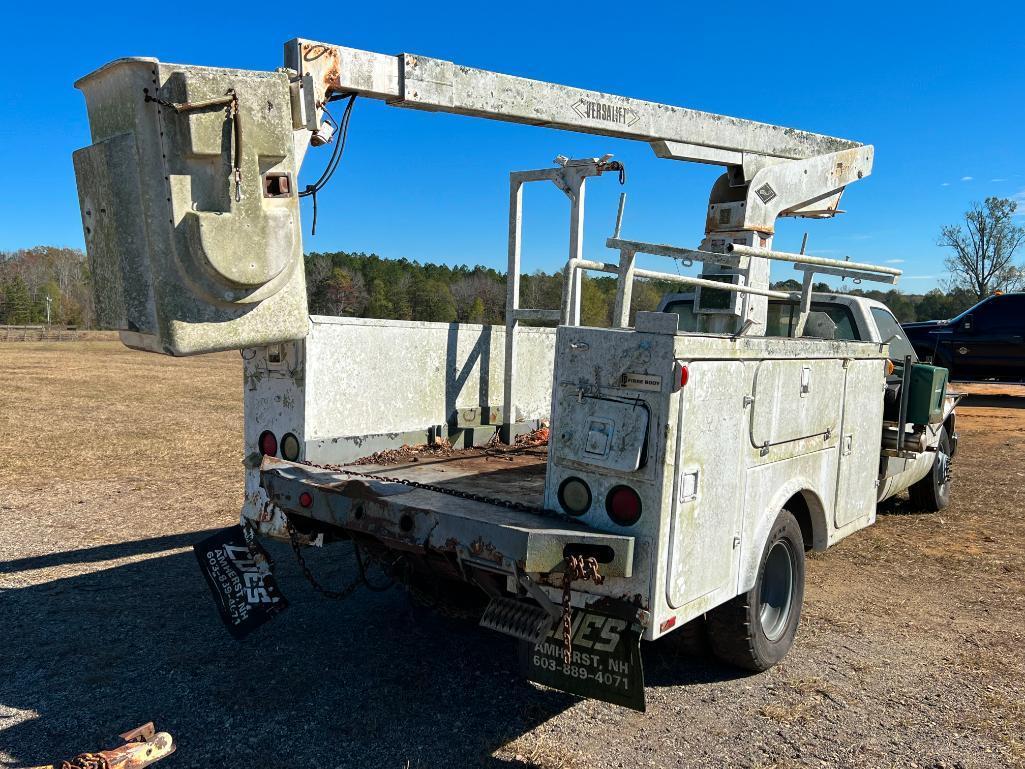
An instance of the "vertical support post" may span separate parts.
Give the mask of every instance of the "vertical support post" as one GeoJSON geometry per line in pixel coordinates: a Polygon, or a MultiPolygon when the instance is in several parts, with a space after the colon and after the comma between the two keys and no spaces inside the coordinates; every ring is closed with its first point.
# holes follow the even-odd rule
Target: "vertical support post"
{"type": "Polygon", "coordinates": [[[620,192],[616,221],[613,236],[613,238],[618,239],[620,238],[622,222],[625,210],[626,196],[626,192],[620,192]]]}
{"type": "Polygon", "coordinates": [[[629,327],[630,314],[636,255],[635,250],[623,248],[620,252],[619,277],[614,308],[613,323],[614,327],[623,328],[629,327]]]}
{"type": "MultiPolygon", "coordinates": [[[[584,219],[585,192],[587,179],[583,176],[575,175],[572,180],[571,193],[571,207],[569,249],[569,260],[583,259],[584,219]]],[[[580,326],[581,310],[581,301],[583,274],[581,270],[573,270],[571,289],[571,296],[569,325],[580,326]]]]}
{"type": "Polygon", "coordinates": [[[508,256],[504,376],[502,425],[500,438],[504,443],[511,444],[514,439],[513,430],[516,419],[515,388],[516,335],[518,324],[516,312],[519,308],[520,273],[522,218],[522,181],[514,176],[510,176],[510,204],[508,228],[508,256]]]}
{"type": "Polygon", "coordinates": [[[810,311],[814,274],[812,270],[805,270],[802,285],[801,301],[798,320],[793,333],[794,339],[803,336],[810,311]]]}

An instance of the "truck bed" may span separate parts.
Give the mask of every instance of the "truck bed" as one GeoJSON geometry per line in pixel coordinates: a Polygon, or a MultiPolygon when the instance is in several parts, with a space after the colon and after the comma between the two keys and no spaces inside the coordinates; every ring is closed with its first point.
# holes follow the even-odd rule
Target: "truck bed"
{"type": "Polygon", "coordinates": [[[559,513],[518,509],[482,498],[512,502],[542,508],[547,454],[541,447],[531,449],[503,452],[472,450],[401,464],[316,467],[265,456],[260,470],[261,482],[273,504],[291,516],[304,517],[336,527],[355,536],[370,537],[393,549],[421,552],[428,550],[453,555],[464,561],[485,561],[490,567],[513,575],[517,571],[546,573],[561,567],[567,548],[598,549],[611,555],[603,571],[610,576],[629,576],[633,568],[634,537],[602,532],[559,513]],[[407,483],[365,478],[366,474],[427,484],[457,493],[420,488],[407,483]]]}
{"type": "Polygon", "coordinates": [[[474,449],[452,450],[442,456],[420,456],[416,460],[397,463],[347,465],[338,469],[404,479],[469,493],[513,501],[536,507],[543,506],[544,485],[547,449],[544,445],[527,449],[495,450],[474,449]]]}

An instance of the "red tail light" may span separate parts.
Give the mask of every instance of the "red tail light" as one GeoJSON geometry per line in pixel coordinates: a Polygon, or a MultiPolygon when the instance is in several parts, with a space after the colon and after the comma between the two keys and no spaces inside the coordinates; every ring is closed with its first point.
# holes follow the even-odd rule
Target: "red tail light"
{"type": "Polygon", "coordinates": [[[260,453],[266,456],[276,456],[278,447],[277,438],[272,432],[268,430],[261,433],[258,442],[260,453]]]}
{"type": "Polygon", "coordinates": [[[299,502],[302,507],[307,508],[311,507],[313,503],[313,498],[311,494],[306,491],[302,491],[299,496],[299,502]]]}
{"type": "Polygon", "coordinates": [[[636,491],[629,487],[620,485],[611,489],[606,498],[606,510],[611,519],[616,523],[622,526],[629,526],[634,524],[639,520],[642,511],[640,498],[636,491]]]}

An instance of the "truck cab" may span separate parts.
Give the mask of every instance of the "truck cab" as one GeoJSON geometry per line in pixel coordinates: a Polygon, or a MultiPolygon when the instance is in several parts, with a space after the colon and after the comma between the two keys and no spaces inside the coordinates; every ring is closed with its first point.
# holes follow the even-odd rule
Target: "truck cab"
{"type": "MultiPolygon", "coordinates": [[[[815,292],[812,296],[811,311],[820,315],[805,336],[815,336],[834,326],[832,338],[847,341],[888,342],[890,346],[890,359],[902,361],[909,354],[916,363],[920,358],[899,322],[885,304],[868,298],[843,294],[815,292]]],[[[797,302],[771,298],[768,303],[766,336],[790,336],[796,323],[799,309],[797,302]]],[[[684,331],[696,331],[696,317],[693,311],[695,296],[690,292],[666,294],[659,305],[658,311],[674,313],[679,316],[679,330],[684,331]]]]}
{"type": "Polygon", "coordinates": [[[1025,381],[1025,293],[1006,293],[989,296],[951,320],[935,320],[903,324],[903,329],[920,358],[934,362],[949,369],[952,377],[963,379],[994,379],[1008,381],[1025,381]]]}

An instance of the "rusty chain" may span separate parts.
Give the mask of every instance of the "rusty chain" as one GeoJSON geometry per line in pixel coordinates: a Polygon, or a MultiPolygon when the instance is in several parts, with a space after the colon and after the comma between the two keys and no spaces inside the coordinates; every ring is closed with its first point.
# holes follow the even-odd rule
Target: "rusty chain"
{"type": "MultiPolygon", "coordinates": [[[[402,484],[410,487],[522,512],[557,518],[561,521],[582,525],[579,520],[553,510],[516,501],[498,498],[413,480],[357,471],[350,468],[334,465],[323,465],[305,461],[298,464],[315,468],[329,470],[381,482],[402,484]]],[[[567,572],[564,576],[563,614],[564,636],[564,658],[568,658],[571,653],[571,620],[572,610],[568,603],[572,580],[591,581],[601,585],[605,578],[599,574],[597,560],[593,557],[571,556],[568,560],[567,572]]],[[[355,555],[361,567],[359,577],[341,590],[335,591],[324,587],[316,580],[303,557],[297,531],[286,515],[286,526],[291,546],[304,577],[316,591],[331,599],[342,600],[348,597],[362,584],[366,583],[358,549],[355,555]]]]}
{"type": "Polygon", "coordinates": [[[179,114],[218,107],[227,107],[234,137],[234,151],[232,161],[232,170],[235,189],[235,202],[241,202],[242,162],[242,126],[238,95],[234,88],[229,88],[224,96],[193,102],[174,102],[151,95],[148,88],[143,88],[144,99],[147,103],[151,102],[172,110],[179,114]]]}
{"type": "Polygon", "coordinates": [[[332,600],[343,600],[349,597],[365,580],[361,558],[357,548],[356,557],[360,564],[359,575],[355,580],[340,590],[334,590],[326,588],[315,578],[306,562],[301,550],[298,532],[290,520],[286,517],[286,528],[291,546],[304,577],[317,592],[332,600]]]}
{"type": "Polygon", "coordinates": [[[104,755],[96,753],[83,753],[76,756],[69,761],[64,759],[59,765],[60,769],[110,769],[110,763],[104,755]]]}
{"type": "Polygon", "coordinates": [[[591,581],[596,585],[601,585],[604,581],[604,577],[599,573],[597,560],[594,556],[586,557],[571,554],[566,561],[566,569],[563,575],[562,614],[563,646],[563,660],[565,665],[571,664],[572,658],[572,584],[574,580],[585,581],[591,581]]]}
{"type": "Polygon", "coordinates": [[[300,464],[316,468],[329,470],[381,482],[402,484],[410,487],[442,494],[481,503],[558,519],[564,522],[572,522],[578,526],[583,525],[580,520],[554,510],[521,502],[488,496],[458,489],[453,489],[419,481],[356,471],[349,467],[333,465],[321,465],[310,462],[301,462],[300,464]]]}

